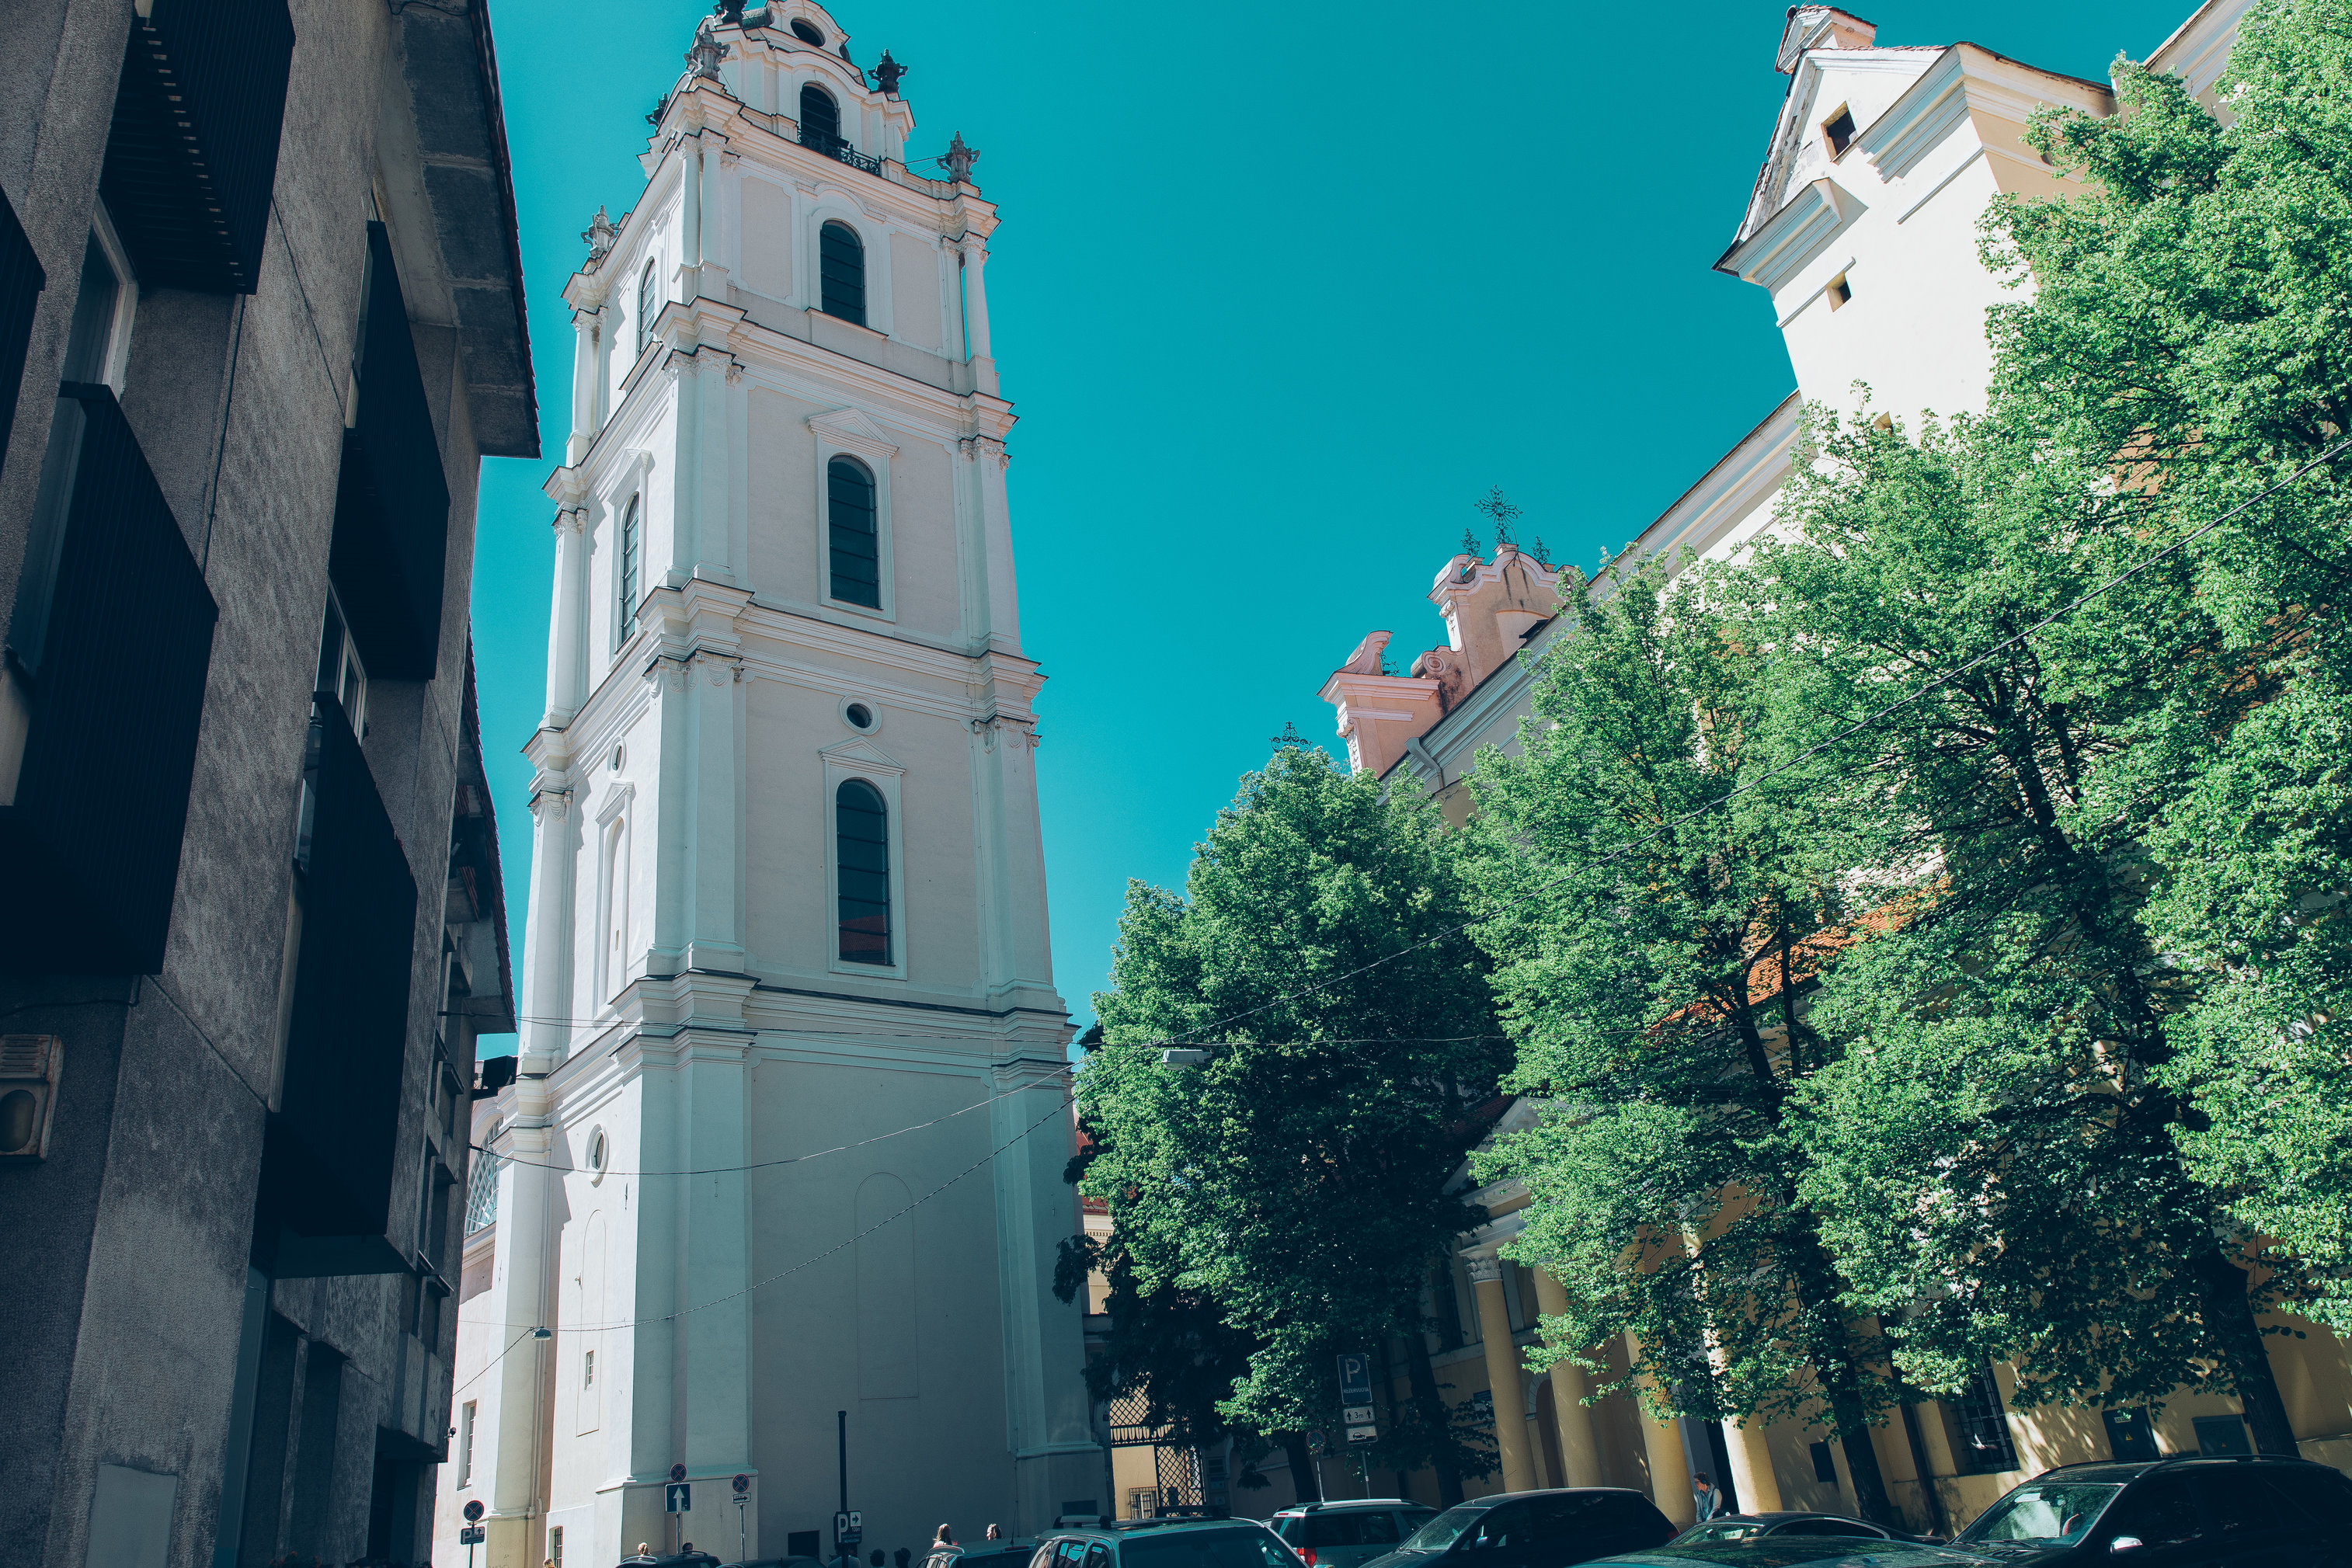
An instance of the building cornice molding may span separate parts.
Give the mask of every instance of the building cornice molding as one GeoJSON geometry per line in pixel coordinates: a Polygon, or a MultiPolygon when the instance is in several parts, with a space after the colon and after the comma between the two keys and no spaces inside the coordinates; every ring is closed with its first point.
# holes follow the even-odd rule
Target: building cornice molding
{"type": "Polygon", "coordinates": [[[1831,239],[1867,210],[1865,204],[1826,174],[1804,184],[1774,215],[1746,238],[1733,245],[1716,264],[1716,270],[1729,273],[1775,292],[1795,276],[1831,239]]]}

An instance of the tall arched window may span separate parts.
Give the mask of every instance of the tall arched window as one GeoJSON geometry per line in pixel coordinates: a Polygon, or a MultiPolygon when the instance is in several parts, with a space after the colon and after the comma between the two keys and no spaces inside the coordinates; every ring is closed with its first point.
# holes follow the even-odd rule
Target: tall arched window
{"type": "Polygon", "coordinates": [[[843,961],[887,966],[892,964],[887,806],[878,792],[866,781],[852,779],[841,783],[836,791],[838,954],[843,961]]]}
{"type": "Polygon", "coordinates": [[[635,335],[637,354],[642,355],[652,340],[652,327],[656,306],[656,263],[649,259],[642,271],[637,291],[635,335]]]}
{"type": "Polygon", "coordinates": [[[866,325],[865,255],[862,239],[855,229],[838,220],[824,223],[820,236],[821,308],[824,312],[862,326],[866,325]]]}
{"type": "Polygon", "coordinates": [[[803,85],[800,96],[800,127],[803,144],[827,149],[840,141],[840,113],[835,100],[819,86],[812,82],[803,85]]]}
{"type": "Polygon", "coordinates": [[[875,478],[864,465],[850,457],[835,456],[827,465],[827,486],[829,536],[830,596],[835,600],[878,610],[881,606],[875,478]]]}
{"type": "Polygon", "coordinates": [[[640,497],[633,496],[627,503],[618,532],[616,553],[616,612],[614,640],[615,648],[627,638],[631,620],[639,594],[642,555],[642,521],[640,497]]]}

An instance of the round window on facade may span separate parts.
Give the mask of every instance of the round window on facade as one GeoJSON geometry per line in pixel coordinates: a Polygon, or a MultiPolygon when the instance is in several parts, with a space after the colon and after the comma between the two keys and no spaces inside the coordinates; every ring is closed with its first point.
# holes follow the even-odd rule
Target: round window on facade
{"type": "Polygon", "coordinates": [[[609,759],[609,768],[616,772],[622,768],[625,759],[625,746],[617,744],[613,747],[609,759]]]}
{"type": "Polygon", "coordinates": [[[609,1143],[604,1130],[599,1127],[592,1131],[587,1145],[587,1166],[591,1174],[592,1183],[601,1182],[609,1163],[609,1143]]]}
{"type": "Polygon", "coordinates": [[[877,727],[878,722],[873,709],[863,702],[849,702],[843,707],[842,716],[845,723],[851,727],[862,733],[871,731],[877,727]]]}
{"type": "Polygon", "coordinates": [[[803,19],[794,18],[789,25],[791,32],[802,41],[822,48],[825,42],[824,35],[813,24],[803,19]]]}

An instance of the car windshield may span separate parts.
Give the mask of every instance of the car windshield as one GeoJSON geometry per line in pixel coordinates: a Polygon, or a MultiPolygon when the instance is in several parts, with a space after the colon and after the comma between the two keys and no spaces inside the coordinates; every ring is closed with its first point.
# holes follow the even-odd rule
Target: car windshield
{"type": "Polygon", "coordinates": [[[2122,1488],[2117,1484],[2035,1482],[2017,1488],[1991,1506],[1957,1538],[1958,1542],[2020,1541],[2074,1544],[2082,1540],[2122,1488]]]}
{"type": "Polygon", "coordinates": [[[1762,1534],[1766,1528],[1763,1523],[1752,1521],[1728,1521],[1702,1524],[1685,1533],[1677,1539],[1676,1544],[1707,1542],[1748,1540],[1762,1534]]]}
{"type": "Polygon", "coordinates": [[[1420,1551],[1442,1551],[1448,1548],[1488,1510],[1485,1506],[1464,1504],[1448,1510],[1424,1523],[1402,1545],[1402,1550],[1420,1551]]]}
{"type": "Polygon", "coordinates": [[[1210,1530],[1189,1529],[1126,1537],[1118,1545],[1120,1568],[1268,1568],[1279,1559],[1296,1560],[1268,1531],[1254,1524],[1242,1528],[1210,1530]]]}

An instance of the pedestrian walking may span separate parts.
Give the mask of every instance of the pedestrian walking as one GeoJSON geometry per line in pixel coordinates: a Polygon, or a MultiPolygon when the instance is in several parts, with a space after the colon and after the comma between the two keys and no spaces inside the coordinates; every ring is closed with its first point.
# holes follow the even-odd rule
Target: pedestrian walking
{"type": "Polygon", "coordinates": [[[992,1543],[1002,1542],[1004,1538],[1001,1525],[992,1522],[986,1527],[985,1541],[992,1543]]]}
{"type": "Polygon", "coordinates": [[[1705,1522],[1717,1517],[1723,1510],[1723,1495],[1707,1472],[1696,1472],[1691,1479],[1697,1522],[1705,1522]]]}
{"type": "Polygon", "coordinates": [[[955,1542],[950,1525],[943,1522],[939,1526],[925,1563],[925,1568],[950,1568],[955,1559],[962,1554],[962,1548],[955,1542]]]}

